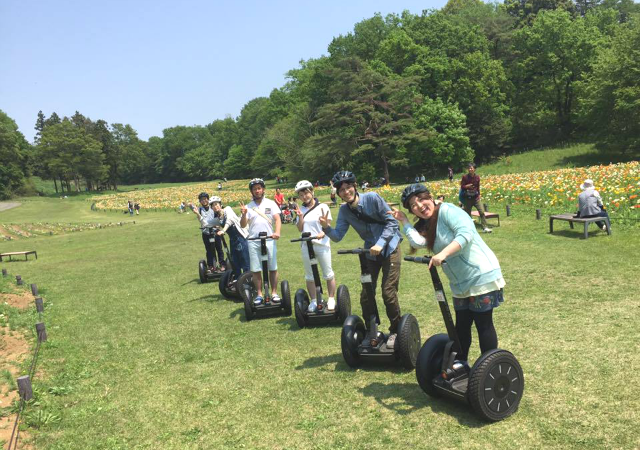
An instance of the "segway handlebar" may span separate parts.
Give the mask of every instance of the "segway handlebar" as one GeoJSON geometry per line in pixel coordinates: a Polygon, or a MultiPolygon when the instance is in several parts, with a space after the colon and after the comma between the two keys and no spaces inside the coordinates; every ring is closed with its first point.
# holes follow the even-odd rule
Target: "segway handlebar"
{"type": "Polygon", "coordinates": [[[337,254],[368,254],[370,253],[370,249],[358,248],[354,249],[348,250],[338,250],[337,254]]]}
{"type": "Polygon", "coordinates": [[[258,237],[248,238],[246,239],[249,240],[256,240],[269,239],[273,239],[272,236],[269,236],[265,233],[267,232],[261,232],[258,237]]]}
{"type": "Polygon", "coordinates": [[[289,242],[304,242],[313,240],[317,239],[317,236],[311,236],[311,233],[307,232],[303,232],[301,238],[295,239],[293,239],[289,242]]]}
{"type": "MultiPolygon", "coordinates": [[[[420,263],[425,264],[429,264],[431,259],[431,257],[427,256],[421,257],[417,257],[405,256],[404,259],[406,261],[420,263]]],[[[441,263],[446,264],[447,264],[446,260],[441,263]]]]}

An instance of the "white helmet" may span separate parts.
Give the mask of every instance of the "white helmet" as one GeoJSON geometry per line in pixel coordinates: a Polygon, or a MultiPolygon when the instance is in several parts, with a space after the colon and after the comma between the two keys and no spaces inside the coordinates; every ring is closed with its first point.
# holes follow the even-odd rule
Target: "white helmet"
{"type": "Polygon", "coordinates": [[[214,196],[209,200],[209,204],[213,204],[213,203],[217,202],[221,204],[222,203],[222,199],[218,196],[214,196]]]}
{"type": "Polygon", "coordinates": [[[297,193],[303,190],[308,189],[313,190],[313,186],[312,183],[306,180],[301,180],[296,184],[295,188],[295,192],[297,193]]]}

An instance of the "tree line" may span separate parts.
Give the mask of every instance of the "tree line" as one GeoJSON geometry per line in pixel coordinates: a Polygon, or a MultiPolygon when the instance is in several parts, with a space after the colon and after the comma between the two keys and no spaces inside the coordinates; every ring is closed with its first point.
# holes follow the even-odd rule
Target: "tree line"
{"type": "MultiPolygon", "coordinates": [[[[35,144],[4,136],[19,133],[6,115],[0,115],[0,157],[14,161],[0,172],[0,181],[14,179],[17,172],[30,170],[66,190],[84,183],[89,188],[116,188],[119,183],[204,180],[258,176],[281,176],[325,180],[336,168],[352,169],[363,179],[383,178],[400,181],[413,173],[443,173],[448,165],[458,169],[470,161],[484,161],[516,151],[576,139],[590,139],[604,150],[637,154],[640,144],[640,6],[631,0],[508,0],[501,4],[469,0],[451,0],[440,10],[374,16],[355,24],[353,31],[332,39],[326,56],[300,62],[300,66],[289,71],[284,86],[273,89],[269,96],[249,100],[237,118],[227,117],[203,126],[177,126],[163,130],[163,136],[141,141],[132,126],[92,120],[77,112],[69,118],[37,113],[35,144]]],[[[16,190],[15,182],[1,192],[16,190]]]]}

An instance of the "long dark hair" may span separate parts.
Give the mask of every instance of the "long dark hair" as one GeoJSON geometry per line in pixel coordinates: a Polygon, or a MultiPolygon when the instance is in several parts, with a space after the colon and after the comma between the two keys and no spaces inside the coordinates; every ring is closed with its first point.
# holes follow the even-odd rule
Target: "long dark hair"
{"type": "MultiPolygon", "coordinates": [[[[434,247],[440,203],[436,204],[435,205],[434,211],[430,219],[424,219],[420,218],[415,222],[414,227],[419,233],[421,235],[427,239],[427,247],[432,253],[434,247]]],[[[416,195],[420,198],[433,201],[432,194],[424,192],[416,195]]]]}

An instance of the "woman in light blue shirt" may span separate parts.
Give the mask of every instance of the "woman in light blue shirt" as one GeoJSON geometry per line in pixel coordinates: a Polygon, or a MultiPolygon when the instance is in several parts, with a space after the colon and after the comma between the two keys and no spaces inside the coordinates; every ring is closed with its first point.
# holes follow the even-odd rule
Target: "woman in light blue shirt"
{"type": "Polygon", "coordinates": [[[456,318],[456,330],[460,338],[461,352],[457,356],[458,360],[466,363],[471,342],[471,327],[474,322],[479,335],[480,346],[482,353],[497,348],[497,336],[492,319],[492,310],[503,302],[503,288],[505,284],[497,258],[482,239],[476,230],[474,222],[465,211],[450,203],[436,203],[428,189],[423,184],[414,184],[405,188],[401,198],[403,206],[419,219],[413,227],[404,213],[397,210],[390,212],[404,227],[404,232],[413,249],[428,248],[433,254],[429,267],[433,265],[442,267],[450,282],[456,318]]]}

